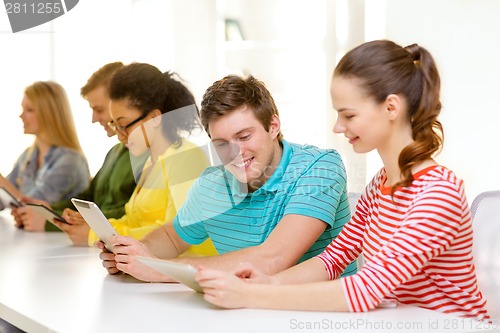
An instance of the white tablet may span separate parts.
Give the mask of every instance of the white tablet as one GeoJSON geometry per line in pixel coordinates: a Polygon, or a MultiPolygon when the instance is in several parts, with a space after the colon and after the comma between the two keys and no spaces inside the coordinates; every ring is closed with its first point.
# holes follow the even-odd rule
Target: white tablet
{"type": "Polygon", "coordinates": [[[177,262],[146,257],[137,256],[136,259],[142,263],[168,276],[173,279],[198,292],[203,294],[203,290],[195,279],[195,277],[197,270],[192,266],[188,264],[177,262]]]}
{"type": "Polygon", "coordinates": [[[87,201],[75,198],[72,198],[71,201],[87,223],[88,223],[90,227],[104,243],[106,247],[109,251],[112,251],[112,246],[109,242],[110,237],[118,234],[108,220],[99,208],[94,202],[87,201]]]}
{"type": "Polygon", "coordinates": [[[17,207],[21,206],[23,204],[17,200],[13,195],[4,188],[0,186],[0,201],[6,208],[17,207]]]}

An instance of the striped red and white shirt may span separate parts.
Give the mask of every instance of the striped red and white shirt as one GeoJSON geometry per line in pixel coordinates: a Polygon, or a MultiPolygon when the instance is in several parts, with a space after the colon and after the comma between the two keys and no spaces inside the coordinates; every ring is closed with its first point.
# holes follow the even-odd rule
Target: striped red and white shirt
{"type": "Polygon", "coordinates": [[[373,309],[384,300],[390,300],[486,321],[490,319],[485,307],[486,302],[478,288],[474,266],[472,260],[472,228],[470,212],[464,192],[463,183],[453,172],[442,166],[432,166],[415,174],[411,186],[398,188],[391,197],[391,187],[384,186],[386,179],[385,169],[380,170],[364,191],[356,207],[356,211],[350,222],[345,225],[341,233],[318,257],[324,264],[331,280],[338,278],[345,267],[362,252],[366,263],[357,274],[341,278],[341,282],[350,310],[356,312],[373,309]]]}

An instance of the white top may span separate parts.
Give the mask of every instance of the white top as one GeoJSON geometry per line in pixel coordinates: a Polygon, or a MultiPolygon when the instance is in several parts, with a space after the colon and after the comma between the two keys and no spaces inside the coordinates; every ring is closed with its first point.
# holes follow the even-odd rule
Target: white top
{"type": "Polygon", "coordinates": [[[198,332],[237,333],[280,332],[349,332],[356,329],[366,332],[457,332],[486,331],[487,326],[474,321],[411,306],[400,306],[396,308],[381,308],[365,313],[341,313],[244,309],[234,310],[222,310],[204,301],[203,296],[182,285],[161,283],[144,283],[126,275],[108,275],[101,263],[97,249],[72,247],[70,242],[63,233],[30,233],[15,228],[8,212],[2,212],[0,216],[0,317],[28,332],[60,332],[81,333],[96,332],[198,332]]]}

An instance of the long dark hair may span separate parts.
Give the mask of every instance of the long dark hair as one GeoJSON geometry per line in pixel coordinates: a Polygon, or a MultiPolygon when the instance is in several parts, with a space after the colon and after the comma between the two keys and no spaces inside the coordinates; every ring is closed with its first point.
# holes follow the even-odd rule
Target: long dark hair
{"type": "Polygon", "coordinates": [[[126,99],[129,105],[140,110],[145,114],[155,109],[159,109],[163,114],[189,106],[193,107],[182,109],[182,112],[176,112],[174,117],[168,117],[168,121],[162,121],[162,128],[166,138],[174,145],[181,145],[181,132],[186,132],[190,133],[196,129],[202,128],[199,118],[199,111],[196,105],[194,96],[184,84],[173,78],[177,74],[170,72],[162,73],[157,67],[144,63],[132,63],[115,72],[110,84],[110,96],[111,100],[121,100],[126,99]]]}

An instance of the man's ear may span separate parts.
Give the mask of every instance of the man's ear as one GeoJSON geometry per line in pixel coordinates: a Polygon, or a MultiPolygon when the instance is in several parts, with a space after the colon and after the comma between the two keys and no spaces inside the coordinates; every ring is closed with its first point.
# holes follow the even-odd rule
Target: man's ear
{"type": "Polygon", "coordinates": [[[269,129],[269,133],[275,138],[277,137],[280,131],[281,127],[281,125],[279,117],[277,115],[273,115],[270,124],[269,129]]]}
{"type": "Polygon", "coordinates": [[[398,94],[391,94],[387,96],[387,97],[384,104],[385,104],[386,111],[389,120],[394,120],[398,118],[403,111],[403,107],[404,105],[403,101],[398,94]]]}

